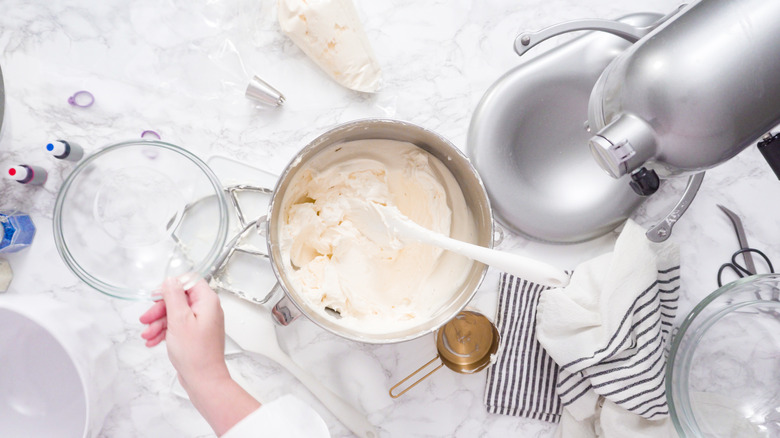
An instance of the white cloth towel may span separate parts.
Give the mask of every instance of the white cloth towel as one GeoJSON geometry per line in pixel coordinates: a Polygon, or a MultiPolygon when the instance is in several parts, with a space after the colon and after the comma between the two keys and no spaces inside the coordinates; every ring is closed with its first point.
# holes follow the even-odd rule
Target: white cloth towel
{"type": "Polygon", "coordinates": [[[578,421],[572,417],[570,413],[564,409],[559,426],[556,430],[555,438],[679,438],[671,422],[668,417],[662,420],[648,420],[640,416],[631,413],[609,401],[602,398],[603,404],[599,403],[593,416],[586,421],[578,421]]]}
{"type": "MultiPolygon", "coordinates": [[[[559,366],[557,389],[565,411],[561,427],[565,428],[564,420],[599,422],[597,414],[603,416],[605,411],[602,407],[606,398],[610,418],[623,414],[626,424],[640,424],[642,420],[665,419],[668,415],[664,383],[667,350],[665,345],[670,336],[679,298],[679,253],[676,243],[652,243],[645,236],[645,230],[632,220],[628,220],[616,242],[614,251],[584,262],[575,269],[568,287],[543,291],[537,310],[537,339],[559,366]]],[[[588,429],[598,430],[591,424],[588,429]]]]}

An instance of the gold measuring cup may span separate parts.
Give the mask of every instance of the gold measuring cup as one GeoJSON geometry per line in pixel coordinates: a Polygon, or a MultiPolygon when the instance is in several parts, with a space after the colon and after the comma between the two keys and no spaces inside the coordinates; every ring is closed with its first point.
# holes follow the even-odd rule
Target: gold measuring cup
{"type": "Polygon", "coordinates": [[[445,365],[450,369],[458,373],[469,374],[480,371],[489,365],[498,350],[500,338],[497,328],[487,317],[475,311],[466,310],[459,313],[436,332],[437,356],[399,382],[390,389],[389,393],[392,398],[397,398],[445,365]],[[442,361],[439,365],[398,393],[393,393],[399,387],[439,359],[442,361]]]}

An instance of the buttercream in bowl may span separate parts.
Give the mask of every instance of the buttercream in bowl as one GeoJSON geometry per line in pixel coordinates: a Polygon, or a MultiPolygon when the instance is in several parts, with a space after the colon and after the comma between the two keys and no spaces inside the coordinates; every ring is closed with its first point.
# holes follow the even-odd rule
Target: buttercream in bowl
{"type": "Polygon", "coordinates": [[[407,217],[426,228],[457,239],[473,243],[477,241],[475,223],[459,185],[453,175],[441,161],[412,143],[385,139],[370,139],[340,143],[320,152],[296,173],[283,198],[279,229],[283,268],[293,287],[311,309],[343,326],[369,333],[389,333],[412,327],[432,317],[460,291],[474,263],[467,258],[424,244],[375,241],[368,237],[355,217],[355,208],[367,201],[396,207],[407,217]]]}

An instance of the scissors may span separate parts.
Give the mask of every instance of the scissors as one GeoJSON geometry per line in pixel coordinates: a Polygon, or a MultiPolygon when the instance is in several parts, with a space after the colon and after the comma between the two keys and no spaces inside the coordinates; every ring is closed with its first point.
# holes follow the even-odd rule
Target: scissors
{"type": "Polygon", "coordinates": [[[723,206],[718,204],[717,206],[728,216],[732,223],[736,232],[740,248],[732,255],[730,263],[726,263],[721,266],[718,271],[718,286],[722,288],[722,274],[727,270],[731,271],[741,278],[748,276],[758,274],[753,256],[756,255],[762,257],[770,273],[774,273],[773,265],[767,256],[761,251],[757,249],[749,247],[743,226],[741,220],[737,214],[723,206]],[[741,257],[744,263],[739,262],[741,257]]]}

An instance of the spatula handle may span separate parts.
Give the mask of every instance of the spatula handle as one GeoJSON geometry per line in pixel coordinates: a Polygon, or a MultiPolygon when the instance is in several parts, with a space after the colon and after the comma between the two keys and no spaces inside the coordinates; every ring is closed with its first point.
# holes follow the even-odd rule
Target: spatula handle
{"type": "Polygon", "coordinates": [[[500,270],[532,282],[554,287],[563,287],[569,284],[569,275],[563,270],[548,264],[516,254],[495,250],[446,237],[437,233],[418,233],[417,239],[422,242],[431,244],[465,256],[500,270]]]}

